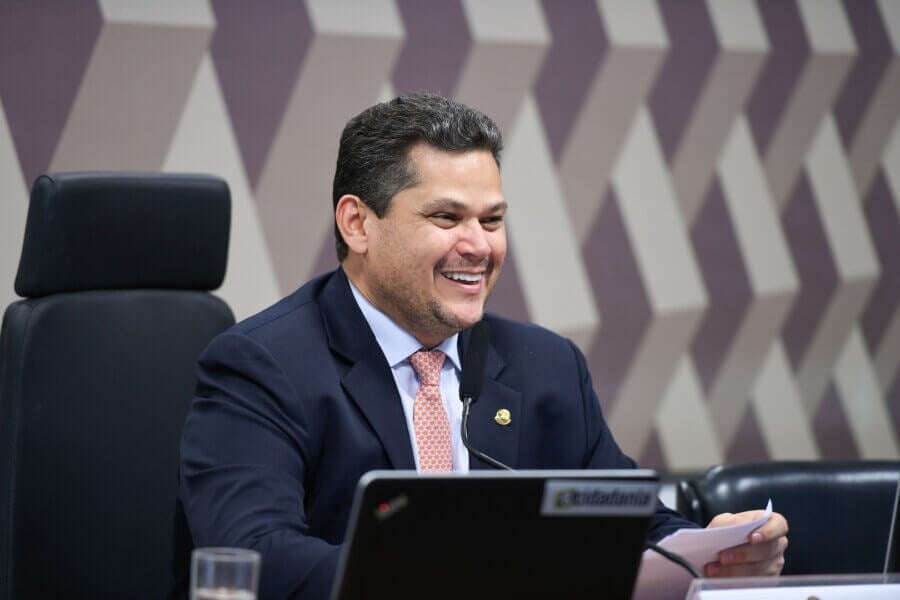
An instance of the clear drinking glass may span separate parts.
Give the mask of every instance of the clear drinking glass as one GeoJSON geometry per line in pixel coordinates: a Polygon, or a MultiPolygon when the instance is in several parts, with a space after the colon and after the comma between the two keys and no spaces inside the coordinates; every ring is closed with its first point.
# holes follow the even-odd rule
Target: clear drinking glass
{"type": "Polygon", "coordinates": [[[256,600],[261,558],[259,553],[253,550],[237,548],[196,548],[192,553],[190,592],[190,600],[256,600]]]}

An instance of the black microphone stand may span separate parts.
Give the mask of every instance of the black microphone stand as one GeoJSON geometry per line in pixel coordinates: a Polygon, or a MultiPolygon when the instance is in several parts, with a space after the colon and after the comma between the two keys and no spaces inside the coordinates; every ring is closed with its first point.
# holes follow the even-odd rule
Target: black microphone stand
{"type": "Polygon", "coordinates": [[[473,396],[465,396],[462,398],[463,408],[461,424],[461,436],[463,444],[470,453],[479,459],[493,467],[500,470],[515,470],[499,461],[487,455],[475,448],[471,445],[468,437],[467,424],[471,406],[474,401],[473,396]]]}

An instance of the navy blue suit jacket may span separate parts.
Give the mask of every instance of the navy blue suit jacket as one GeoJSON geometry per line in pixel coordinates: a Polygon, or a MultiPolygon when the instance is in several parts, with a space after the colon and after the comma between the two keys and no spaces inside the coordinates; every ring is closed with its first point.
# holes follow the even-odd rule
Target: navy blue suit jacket
{"type": "MultiPolygon", "coordinates": [[[[195,545],[253,547],[264,555],[259,598],[326,598],[331,587],[357,481],[363,473],[375,469],[415,469],[414,456],[398,392],[388,364],[352,295],[345,273],[341,269],[313,280],[266,311],[240,323],[213,340],[198,362],[198,388],[183,431],[180,499],[195,545]]],[[[617,446],[603,418],[582,353],[568,340],[537,326],[486,316],[492,328],[482,395],[472,407],[469,423],[470,441],[483,452],[516,469],[601,468],[631,468],[635,465],[617,446]],[[500,427],[493,418],[500,407],[511,411],[512,424],[500,427]]],[[[693,524],[660,505],[651,530],[652,540],[693,524]]],[[[460,334],[460,355],[463,360],[469,332],[460,334]]],[[[489,468],[472,456],[472,469],[489,468]]]]}

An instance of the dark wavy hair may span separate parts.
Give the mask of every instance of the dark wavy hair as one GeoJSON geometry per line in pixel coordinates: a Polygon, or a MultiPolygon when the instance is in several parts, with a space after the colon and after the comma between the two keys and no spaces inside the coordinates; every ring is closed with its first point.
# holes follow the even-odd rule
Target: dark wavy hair
{"type": "MultiPolygon", "coordinates": [[[[418,175],[409,156],[410,146],[423,141],[440,150],[459,152],[474,150],[487,150],[491,152],[499,168],[502,148],[502,135],[496,123],[481,112],[465,105],[440,96],[426,93],[412,93],[370,107],[349,121],[342,132],[333,184],[333,207],[346,194],[356,195],[381,218],[388,212],[393,195],[417,183],[418,175]]],[[[343,261],[348,253],[348,248],[335,224],[335,238],[338,261],[343,261]]]]}

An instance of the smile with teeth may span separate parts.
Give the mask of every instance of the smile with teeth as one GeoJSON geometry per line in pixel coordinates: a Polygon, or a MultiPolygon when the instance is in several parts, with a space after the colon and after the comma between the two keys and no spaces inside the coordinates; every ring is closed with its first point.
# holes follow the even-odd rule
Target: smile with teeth
{"type": "Polygon", "coordinates": [[[466,284],[474,284],[480,282],[483,276],[483,273],[446,272],[445,272],[441,274],[445,277],[454,281],[466,284]]]}

